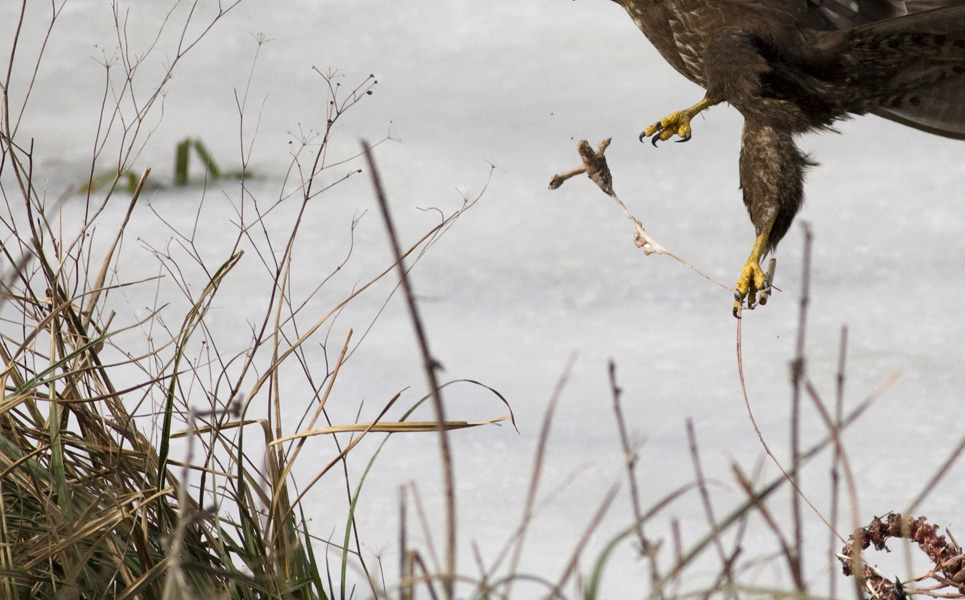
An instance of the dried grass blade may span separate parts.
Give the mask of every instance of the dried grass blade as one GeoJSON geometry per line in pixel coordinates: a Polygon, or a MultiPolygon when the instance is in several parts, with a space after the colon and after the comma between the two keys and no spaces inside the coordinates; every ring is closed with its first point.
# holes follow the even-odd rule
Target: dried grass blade
{"type": "MultiPolygon", "coordinates": [[[[327,434],[350,432],[383,433],[426,432],[439,432],[439,423],[435,421],[398,421],[396,422],[384,422],[358,423],[343,425],[339,425],[316,429],[286,436],[272,441],[270,445],[274,446],[293,440],[327,434]]],[[[492,419],[478,422],[456,421],[446,421],[441,425],[445,430],[453,430],[483,426],[493,424],[511,419],[511,415],[505,415],[492,419]]]]}
{"type": "Polygon", "coordinates": [[[209,433],[213,431],[221,431],[257,424],[263,427],[269,425],[265,419],[247,419],[245,420],[232,421],[224,423],[220,423],[215,426],[208,425],[189,430],[182,430],[171,434],[171,439],[183,438],[191,435],[209,433]]]}

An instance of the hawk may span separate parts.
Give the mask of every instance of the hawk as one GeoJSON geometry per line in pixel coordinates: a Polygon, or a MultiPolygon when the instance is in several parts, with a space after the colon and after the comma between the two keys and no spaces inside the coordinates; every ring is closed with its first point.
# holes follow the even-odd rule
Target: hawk
{"type": "Polygon", "coordinates": [[[759,263],[778,245],[802,205],[804,172],[813,162],[795,146],[795,136],[811,131],[829,129],[834,122],[852,115],[873,114],[937,135],[965,140],[965,0],[613,0],[622,6],[659,52],[680,73],[707,90],[704,98],[693,107],[674,113],[646,128],[640,138],[651,137],[654,144],[678,136],[682,142],[691,139],[691,119],[704,109],[723,102],[732,105],[744,116],[739,171],[743,200],[756,231],[756,239],[736,285],[734,316],[746,300],[748,308],[764,302],[770,285],[759,263]]]}

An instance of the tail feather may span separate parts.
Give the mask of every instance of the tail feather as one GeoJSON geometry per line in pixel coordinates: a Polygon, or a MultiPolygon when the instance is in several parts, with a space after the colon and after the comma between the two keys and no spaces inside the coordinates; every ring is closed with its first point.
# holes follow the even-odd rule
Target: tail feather
{"type": "Polygon", "coordinates": [[[844,40],[848,78],[853,94],[849,111],[860,113],[868,112],[928,132],[952,138],[965,139],[965,3],[959,5],[929,10],[854,28],[845,35],[844,40]]]}
{"type": "Polygon", "coordinates": [[[930,133],[946,137],[965,140],[965,77],[960,77],[956,80],[943,82],[914,90],[914,95],[899,101],[895,106],[883,107],[870,111],[875,115],[930,133]]]}

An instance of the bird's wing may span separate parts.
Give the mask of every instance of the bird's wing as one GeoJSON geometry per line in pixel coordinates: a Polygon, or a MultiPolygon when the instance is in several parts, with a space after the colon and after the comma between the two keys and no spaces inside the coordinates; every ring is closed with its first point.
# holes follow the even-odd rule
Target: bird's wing
{"type": "Polygon", "coordinates": [[[906,15],[909,11],[908,5],[912,0],[907,1],[903,0],[806,0],[806,9],[799,18],[799,22],[802,26],[817,30],[845,30],[862,25],[906,15]]]}
{"type": "Polygon", "coordinates": [[[786,4],[797,17],[797,21],[801,26],[819,31],[846,30],[861,26],[908,15],[965,4],[965,0],[767,0],[772,3],[786,4]]]}
{"type": "Polygon", "coordinates": [[[937,86],[932,90],[925,90],[920,104],[914,107],[884,108],[873,110],[873,114],[925,132],[950,138],[965,140],[965,105],[961,102],[952,102],[948,100],[949,94],[957,94],[958,99],[965,97],[965,80],[956,83],[937,86]]]}
{"type": "Polygon", "coordinates": [[[898,19],[892,19],[862,27],[860,31],[881,34],[909,32],[931,34],[928,39],[942,41],[940,46],[928,48],[927,59],[921,61],[919,69],[939,73],[937,80],[913,89],[911,93],[905,94],[894,103],[872,111],[876,115],[931,133],[957,139],[965,139],[965,0],[958,0],[953,5],[917,13],[898,19]]]}
{"type": "Polygon", "coordinates": [[[906,2],[909,13],[913,13],[924,12],[941,8],[948,8],[965,4],[965,0],[908,0],[906,2]]]}

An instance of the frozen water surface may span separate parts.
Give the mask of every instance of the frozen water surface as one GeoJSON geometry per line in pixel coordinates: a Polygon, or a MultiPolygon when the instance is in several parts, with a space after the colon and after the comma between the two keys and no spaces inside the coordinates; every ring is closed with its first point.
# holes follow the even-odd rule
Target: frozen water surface
{"type": "MultiPolygon", "coordinates": [[[[480,199],[413,269],[432,351],[444,367],[443,379],[474,378],[500,391],[512,405],[520,433],[505,425],[453,433],[459,502],[460,570],[475,573],[469,542],[478,543],[484,562],[492,561],[519,521],[542,419],[555,389],[565,376],[548,445],[541,498],[565,484],[538,513],[526,545],[523,570],[555,580],[610,485],[624,481],[606,365],[615,362],[628,425],[641,444],[638,471],[645,506],[694,480],[684,423],[692,419],[719,516],[743,499],[728,467],[732,462],[776,476],[747,418],[738,375],[730,293],[665,257],[647,256],[633,246],[632,227],[615,205],[582,176],[550,192],[549,176],[577,164],[576,141],[614,138],[608,153],[618,192],[657,239],[715,277],[732,285],[754,238],[736,185],[740,118],[732,108],[715,107],[695,122],[693,141],[654,148],[637,142],[637,132],[655,119],[698,100],[703,93],[667,66],[617,5],[604,1],[361,0],[354,2],[292,0],[284,3],[244,2],[179,65],[164,97],[164,115],[134,165],[153,167],[156,181],[169,183],[174,143],[188,136],[201,138],[224,165],[240,163],[240,138],[252,144],[253,191],[266,204],[278,197],[294,141],[324,127],[326,92],[320,72],[337,71],[344,90],[375,74],[375,91],[338,122],[332,156],[357,153],[359,139],[393,138],[374,152],[402,235],[411,242],[439,218],[429,207],[449,212],[484,191],[480,199]],[[236,101],[248,86],[243,137],[236,101]]],[[[852,408],[895,371],[900,377],[845,437],[858,486],[860,519],[905,509],[965,432],[962,293],[965,289],[965,146],[871,117],[840,123],[839,132],[800,140],[822,165],[809,173],[806,205],[797,222],[809,222],[814,235],[807,371],[827,403],[833,398],[841,327],[849,327],[846,405],[852,408]]],[[[104,77],[100,60],[117,46],[110,10],[102,2],[71,0],[53,32],[20,134],[34,138],[48,197],[56,197],[86,176],[104,77]]],[[[750,401],[764,437],[782,460],[788,456],[789,364],[795,349],[803,245],[801,229],[794,226],[779,250],[778,292],[767,307],[744,315],[743,364],[750,401]]],[[[363,174],[320,196],[307,213],[293,279],[296,292],[306,293],[347,255],[351,220],[362,214],[350,263],[316,303],[320,316],[349,290],[389,264],[389,252],[368,179],[363,174]]],[[[230,182],[219,188],[155,189],[132,223],[119,276],[131,281],[160,271],[148,248],[163,248],[172,235],[160,218],[182,232],[197,226],[197,244],[212,262],[227,258],[222,241],[233,236],[239,188],[230,182]]],[[[335,416],[351,421],[361,399],[363,421],[400,390],[408,407],[426,388],[402,297],[395,297],[341,373],[330,404],[335,416]]],[[[416,480],[435,531],[442,532],[436,437],[426,434],[391,438],[369,475],[357,513],[361,540],[395,578],[399,485],[416,480]]],[[[267,298],[264,267],[249,252],[227,284],[233,288],[211,319],[242,346],[267,298]]],[[[957,464],[917,511],[962,534],[963,466],[957,464]]],[[[306,507],[316,534],[341,538],[345,493],[334,476],[310,494],[306,507]]],[[[707,529],[698,498],[693,491],[662,513],[647,530],[655,537],[668,537],[670,517],[678,518],[686,545],[707,529]]],[[[503,414],[493,396],[466,385],[445,389],[450,418],[474,420],[503,414]]],[[[349,307],[327,339],[330,361],[352,326],[357,340],[389,290],[383,286],[349,307]]],[[[648,580],[626,544],[607,572],[607,591],[622,597],[648,580]]],[[[590,543],[582,567],[631,519],[624,486],[590,543]]],[[[138,49],[166,11],[167,3],[130,3],[129,37],[138,49]]],[[[807,512],[808,577],[824,579],[827,529],[807,512]]],[[[828,511],[828,460],[822,457],[805,472],[803,485],[819,508],[828,511]]],[[[303,460],[294,478],[303,485],[334,451],[318,440],[318,460],[303,460]]],[[[816,441],[825,429],[807,402],[801,419],[806,441],[816,441]]],[[[745,541],[749,548],[768,548],[773,539],[762,524],[745,541]]],[[[312,399],[293,388],[286,393],[298,415],[312,399]]],[[[136,312],[152,303],[132,290],[124,298],[136,312]]],[[[157,61],[145,67],[144,84],[161,69],[157,61]]],[[[18,7],[7,2],[0,10],[4,24],[18,7]]],[[[274,221],[283,233],[294,208],[274,221]]],[[[784,515],[785,495],[771,505],[784,515]]],[[[26,29],[37,36],[39,16],[26,29]]]]}

